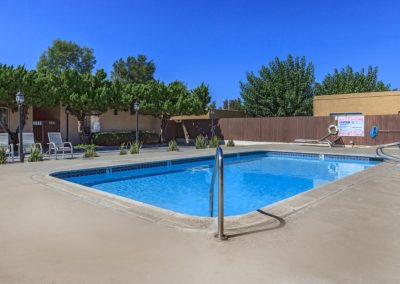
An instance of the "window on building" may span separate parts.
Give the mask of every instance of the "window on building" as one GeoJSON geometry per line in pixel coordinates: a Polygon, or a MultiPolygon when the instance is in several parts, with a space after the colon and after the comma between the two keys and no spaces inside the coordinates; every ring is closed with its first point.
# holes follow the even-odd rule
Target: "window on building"
{"type": "MultiPolygon", "coordinates": [[[[0,107],[0,122],[4,127],[8,128],[9,120],[9,113],[8,108],[2,107],[0,107]]],[[[0,128],[0,132],[4,132],[5,131],[1,126],[0,128]]]]}

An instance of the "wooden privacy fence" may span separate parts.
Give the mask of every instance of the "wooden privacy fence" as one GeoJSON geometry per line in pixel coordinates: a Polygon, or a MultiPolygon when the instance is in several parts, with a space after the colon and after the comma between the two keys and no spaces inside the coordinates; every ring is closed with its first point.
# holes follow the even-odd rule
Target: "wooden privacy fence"
{"type": "MultiPolygon", "coordinates": [[[[296,139],[318,139],[324,136],[327,132],[328,126],[332,124],[338,125],[334,116],[328,116],[324,117],[274,117],[252,118],[224,118],[215,120],[215,134],[219,137],[226,140],[231,139],[245,141],[270,142],[292,142],[296,139]]],[[[400,115],[375,115],[371,116],[365,116],[364,132],[364,137],[343,137],[345,144],[350,144],[351,140],[355,145],[375,145],[400,141],[400,115]],[[380,130],[393,130],[398,131],[391,133],[379,133],[375,139],[370,138],[369,132],[373,126],[378,126],[380,130]]],[[[194,139],[199,134],[209,137],[211,136],[211,120],[187,120],[180,122],[170,121],[167,130],[167,138],[185,138],[184,131],[184,127],[190,139],[194,139]]]]}

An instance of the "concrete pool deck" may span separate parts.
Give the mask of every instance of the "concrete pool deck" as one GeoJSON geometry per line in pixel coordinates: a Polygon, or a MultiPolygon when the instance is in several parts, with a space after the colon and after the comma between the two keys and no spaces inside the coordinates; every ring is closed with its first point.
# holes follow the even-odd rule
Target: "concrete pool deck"
{"type": "MultiPolygon", "coordinates": [[[[400,281],[400,245],[398,238],[400,231],[400,167],[393,163],[384,163],[351,177],[341,184],[343,188],[286,216],[275,215],[280,218],[261,229],[249,227],[226,242],[215,242],[210,234],[195,230],[181,230],[141,218],[107,202],[99,202],[50,187],[39,178],[44,174],[55,171],[128,163],[141,162],[213,154],[215,150],[196,150],[184,147],[182,152],[166,152],[162,149],[146,151],[137,156],[131,155],[125,156],[109,153],[92,160],[77,159],[6,165],[0,167],[0,283],[229,283],[374,283],[378,282],[395,283],[400,281]]],[[[227,152],[261,149],[373,155],[374,149],[345,148],[341,149],[274,144],[223,149],[227,152]]]]}

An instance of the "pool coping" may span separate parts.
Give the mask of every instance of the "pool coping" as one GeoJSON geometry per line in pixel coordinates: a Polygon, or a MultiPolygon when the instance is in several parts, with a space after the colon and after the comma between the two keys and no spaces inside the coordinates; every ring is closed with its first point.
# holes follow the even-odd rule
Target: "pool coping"
{"type": "MultiPolygon", "coordinates": [[[[119,165],[85,168],[83,169],[59,171],[50,173],[49,175],[62,179],[64,178],[82,176],[96,174],[102,174],[110,172],[120,172],[132,170],[170,166],[191,163],[191,162],[214,161],[215,155],[202,155],[202,156],[186,158],[173,159],[136,163],[131,163],[119,165]]],[[[306,152],[290,151],[268,150],[252,150],[248,151],[244,151],[224,154],[224,158],[247,156],[261,154],[267,154],[271,153],[280,156],[286,156],[309,157],[321,159],[329,158],[348,160],[348,159],[355,160],[362,160],[383,161],[383,158],[363,155],[350,155],[331,153],[320,153],[306,152]]]]}
{"type": "MultiPolygon", "coordinates": [[[[216,231],[216,218],[187,215],[162,208],[138,201],[67,181],[54,176],[55,173],[68,172],[75,170],[71,169],[72,170],[52,172],[45,174],[32,176],[33,179],[51,189],[56,189],[73,196],[75,198],[81,200],[100,206],[124,212],[149,221],[169,227],[185,230],[190,230],[201,231],[207,233],[212,233],[216,231]]],[[[368,173],[376,171],[385,163],[381,163],[362,171],[311,189],[301,193],[248,213],[242,215],[225,217],[225,230],[228,235],[235,235],[243,233],[250,230],[262,230],[276,224],[280,225],[286,217],[306,208],[319,201],[347,189],[357,182],[361,181],[367,177],[368,173]]],[[[369,159],[383,161],[385,161],[375,156],[359,154],[355,155],[320,152],[306,152],[286,150],[284,151],[267,149],[269,150],[250,150],[226,154],[229,155],[256,153],[265,153],[269,152],[280,153],[312,155],[324,155],[344,157],[369,159]]],[[[168,160],[162,159],[155,159],[151,162],[123,163],[112,167],[156,163],[166,161],[178,161],[198,158],[204,160],[214,155],[198,155],[193,157],[173,159],[168,160]]],[[[108,167],[98,167],[80,169],[76,171],[82,171],[108,167]]]]}

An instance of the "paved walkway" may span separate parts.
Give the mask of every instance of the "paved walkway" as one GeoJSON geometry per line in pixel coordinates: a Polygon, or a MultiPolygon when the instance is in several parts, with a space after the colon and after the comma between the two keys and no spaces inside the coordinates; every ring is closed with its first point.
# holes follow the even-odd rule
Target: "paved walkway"
{"type": "MultiPolygon", "coordinates": [[[[78,199],[68,193],[48,188],[33,180],[32,176],[45,172],[71,168],[100,166],[110,164],[188,156],[214,152],[209,150],[198,151],[187,148],[182,152],[176,153],[153,151],[136,156],[122,156],[108,154],[93,160],[78,159],[7,165],[0,167],[0,283],[396,283],[400,282],[400,167],[390,163],[381,164],[345,190],[330,196],[286,218],[281,226],[271,225],[270,230],[249,233],[225,242],[217,242],[208,234],[170,228],[141,219],[118,210],[78,199]]],[[[314,151],[371,154],[373,149],[334,149],[280,145],[238,147],[226,151],[237,151],[246,149],[286,149],[304,151],[314,151]]]]}

